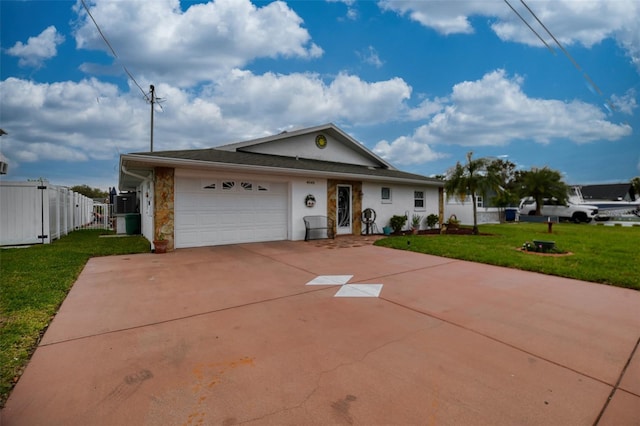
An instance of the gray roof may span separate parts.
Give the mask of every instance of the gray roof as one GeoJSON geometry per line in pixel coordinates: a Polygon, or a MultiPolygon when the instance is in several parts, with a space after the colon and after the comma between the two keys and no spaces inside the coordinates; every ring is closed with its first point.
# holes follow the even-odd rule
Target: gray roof
{"type": "Polygon", "coordinates": [[[582,186],[581,190],[584,200],[613,200],[624,199],[627,195],[634,199],[634,190],[630,183],[621,183],[619,184],[609,184],[587,185],[582,186]]]}
{"type": "Polygon", "coordinates": [[[210,148],[206,149],[131,153],[122,156],[124,160],[135,162],[139,165],[145,163],[150,165],[156,162],[168,165],[171,159],[183,164],[187,162],[193,164],[207,165],[222,164],[286,170],[294,170],[325,173],[329,175],[350,175],[362,179],[368,177],[380,179],[417,181],[421,181],[427,184],[444,185],[441,180],[420,175],[379,167],[373,167],[292,157],[242,152],[236,152],[210,148]]]}

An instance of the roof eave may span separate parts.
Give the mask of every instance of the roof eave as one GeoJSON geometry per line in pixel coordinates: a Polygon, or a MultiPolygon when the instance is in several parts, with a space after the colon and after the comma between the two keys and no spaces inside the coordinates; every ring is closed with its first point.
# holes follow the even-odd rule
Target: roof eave
{"type": "Polygon", "coordinates": [[[290,176],[299,176],[346,179],[354,179],[370,181],[402,183],[407,184],[412,184],[429,185],[441,187],[445,183],[438,180],[429,180],[395,177],[364,174],[341,172],[319,171],[314,170],[280,167],[249,165],[234,163],[217,162],[196,160],[159,157],[155,157],[147,155],[127,154],[121,155],[121,170],[127,160],[138,163],[147,164],[151,167],[159,166],[176,167],[182,166],[191,168],[236,171],[243,171],[251,173],[259,172],[290,176]]]}

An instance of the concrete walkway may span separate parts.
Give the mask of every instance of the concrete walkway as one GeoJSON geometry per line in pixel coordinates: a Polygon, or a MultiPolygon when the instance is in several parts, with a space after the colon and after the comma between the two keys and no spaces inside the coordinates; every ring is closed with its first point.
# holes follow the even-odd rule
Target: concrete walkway
{"type": "Polygon", "coordinates": [[[337,245],[291,241],[179,250],[165,255],[147,254],[90,259],[46,334],[1,414],[1,425],[324,425],[328,424],[513,425],[640,425],[640,292],[514,270],[360,244],[337,245]]]}

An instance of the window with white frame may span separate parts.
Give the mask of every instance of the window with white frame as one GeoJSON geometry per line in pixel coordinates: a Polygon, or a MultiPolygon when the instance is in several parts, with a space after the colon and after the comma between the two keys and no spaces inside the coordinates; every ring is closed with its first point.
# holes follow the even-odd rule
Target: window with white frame
{"type": "Polygon", "coordinates": [[[425,196],[424,191],[414,191],[414,208],[417,210],[424,210],[425,208],[425,196]]]}
{"type": "Polygon", "coordinates": [[[391,203],[392,201],[391,192],[391,188],[389,187],[382,187],[381,190],[381,202],[384,203],[391,203]]]}
{"type": "Polygon", "coordinates": [[[478,207],[480,208],[484,207],[483,197],[478,195],[476,197],[476,207],[478,207]]]}

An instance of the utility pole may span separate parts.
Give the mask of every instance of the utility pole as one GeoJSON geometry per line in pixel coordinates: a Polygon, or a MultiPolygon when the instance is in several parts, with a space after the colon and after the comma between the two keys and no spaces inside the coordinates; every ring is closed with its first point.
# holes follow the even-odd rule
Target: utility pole
{"type": "Polygon", "coordinates": [[[153,152],[153,142],[154,122],[154,113],[155,93],[155,89],[154,85],[150,85],[150,103],[151,107],[150,128],[150,152],[153,152]]]}

